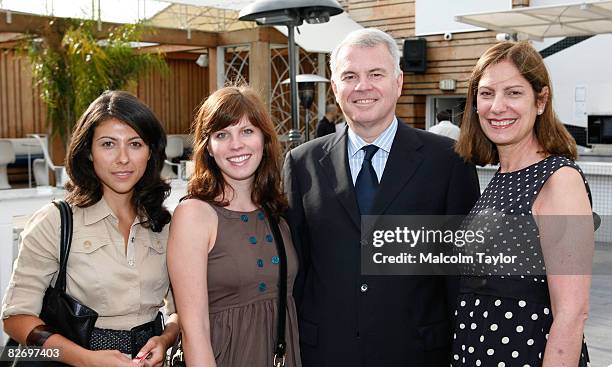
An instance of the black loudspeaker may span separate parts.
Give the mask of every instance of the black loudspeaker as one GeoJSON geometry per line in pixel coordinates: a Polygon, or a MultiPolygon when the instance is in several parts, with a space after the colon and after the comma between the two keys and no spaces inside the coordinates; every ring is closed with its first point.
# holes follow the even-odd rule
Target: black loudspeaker
{"type": "Polygon", "coordinates": [[[408,39],[404,40],[403,51],[403,57],[402,70],[405,72],[425,73],[427,66],[427,40],[424,38],[418,38],[416,39],[408,39]]]}

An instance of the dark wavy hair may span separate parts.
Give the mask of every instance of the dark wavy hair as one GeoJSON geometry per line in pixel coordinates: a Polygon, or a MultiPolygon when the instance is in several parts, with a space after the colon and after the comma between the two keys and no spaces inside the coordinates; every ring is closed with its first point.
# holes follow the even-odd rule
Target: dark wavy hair
{"type": "Polygon", "coordinates": [[[99,124],[110,119],[116,119],[128,125],[138,133],[150,150],[150,155],[145,172],[134,188],[134,192],[131,200],[140,218],[144,219],[143,226],[150,228],[155,232],[160,232],[166,224],[170,222],[171,216],[168,210],[163,206],[163,202],[169,194],[170,188],[169,184],[161,179],[160,173],[166,158],[166,134],[160,122],[151,110],[135,96],[123,91],[107,91],[90,104],[77,123],[73,132],[65,161],[67,173],[70,179],[65,186],[67,193],[66,200],[70,203],[79,207],[88,207],[101,200],[103,193],[101,182],[95,173],[93,163],[90,158],[93,135],[96,128],[99,124]]]}
{"type": "Polygon", "coordinates": [[[264,144],[262,160],[255,173],[251,198],[254,203],[262,208],[269,214],[277,217],[282,215],[287,206],[287,200],[283,192],[280,173],[281,161],[281,151],[276,132],[265,105],[257,93],[251,88],[244,86],[238,87],[232,86],[217,90],[204,101],[200,107],[193,124],[194,138],[194,144],[193,157],[195,168],[188,185],[188,197],[196,198],[220,206],[226,206],[230,203],[225,199],[224,195],[229,185],[224,179],[222,174],[214,159],[208,152],[208,145],[212,134],[229,126],[237,123],[244,117],[248,118],[251,123],[262,131],[264,138],[264,144]]]}
{"type": "Polygon", "coordinates": [[[465,159],[478,165],[495,164],[500,163],[497,148],[493,142],[488,139],[482,130],[476,110],[478,84],[483,74],[488,67],[503,61],[509,61],[518,69],[520,73],[530,84],[537,99],[544,87],[548,87],[549,91],[543,113],[537,117],[534,126],[534,130],[537,141],[542,146],[544,153],[563,156],[575,160],[577,155],[576,145],[575,141],[555,114],[552,101],[553,93],[550,78],[540,53],[527,42],[518,42],[509,41],[499,43],[491,47],[481,56],[472,72],[469,82],[465,110],[462,121],[460,135],[455,147],[456,152],[465,159]]]}

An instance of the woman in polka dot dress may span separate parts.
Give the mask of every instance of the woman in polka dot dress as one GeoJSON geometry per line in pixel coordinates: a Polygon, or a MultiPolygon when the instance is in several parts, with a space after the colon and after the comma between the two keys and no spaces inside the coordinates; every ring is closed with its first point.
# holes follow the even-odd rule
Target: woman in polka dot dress
{"type": "MultiPolygon", "coordinates": [[[[280,149],[274,127],[263,103],[254,91],[245,87],[226,87],[212,94],[201,107],[196,118],[194,149],[195,172],[189,183],[187,199],[180,203],[173,216],[168,247],[168,264],[177,310],[181,316],[182,338],[185,361],[187,366],[268,367],[272,365],[275,351],[280,260],[273,235],[265,212],[279,216],[287,205],[280,183],[280,149]]],[[[291,291],[297,270],[297,259],[286,222],[281,219],[279,225],[284,241],[287,258],[287,299],[285,340],[287,344],[285,367],[300,367],[296,309],[291,291]]]]}
{"type": "Polygon", "coordinates": [[[583,175],[573,160],[576,156],[575,143],[554,114],[548,73],[538,52],[527,43],[503,42],[492,47],[480,58],[470,78],[466,110],[456,150],[465,159],[480,165],[499,163],[500,167],[468,217],[473,223],[484,220],[485,254],[494,255],[503,252],[517,256],[515,263],[474,265],[462,279],[456,314],[456,329],[453,337],[452,366],[520,367],[587,366],[588,358],[583,332],[587,314],[590,283],[589,270],[562,275],[558,267],[559,260],[566,260],[579,253],[584,262],[590,264],[593,250],[593,228],[589,190],[583,175]],[[552,248],[543,219],[554,215],[563,218],[587,218],[585,226],[579,227],[573,252],[562,246],[552,248]]]}

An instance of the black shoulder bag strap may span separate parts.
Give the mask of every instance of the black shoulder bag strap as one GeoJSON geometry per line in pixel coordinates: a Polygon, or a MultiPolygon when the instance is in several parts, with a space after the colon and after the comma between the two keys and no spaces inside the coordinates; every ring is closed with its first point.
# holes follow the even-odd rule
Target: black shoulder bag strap
{"type": "Polygon", "coordinates": [[[286,346],[285,335],[286,315],[287,293],[287,261],[284,243],[279,227],[277,219],[274,215],[270,214],[268,216],[269,222],[274,238],[279,258],[279,265],[278,306],[277,335],[277,339],[274,352],[273,367],[283,367],[285,364],[286,346]]]}
{"type": "MultiPolygon", "coordinates": [[[[60,235],[60,259],[59,261],[60,265],[56,281],[55,286],[65,292],[66,284],[66,274],[68,254],[69,254],[72,237],[72,211],[68,204],[62,200],[57,200],[52,203],[59,209],[61,222],[60,225],[61,230],[60,235]]],[[[6,346],[15,346],[19,345],[14,339],[10,338],[6,346]]]]}
{"type": "Polygon", "coordinates": [[[56,282],[54,287],[59,290],[65,293],[66,287],[66,273],[68,257],[70,251],[73,229],[73,224],[72,211],[67,202],[63,200],[58,200],[53,203],[60,210],[61,222],[61,226],[60,241],[61,245],[60,252],[60,265],[56,282]]]}

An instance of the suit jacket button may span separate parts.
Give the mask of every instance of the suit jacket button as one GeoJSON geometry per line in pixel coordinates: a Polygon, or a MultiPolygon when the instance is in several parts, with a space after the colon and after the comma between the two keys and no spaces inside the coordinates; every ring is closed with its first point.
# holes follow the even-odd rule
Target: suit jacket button
{"type": "Polygon", "coordinates": [[[366,293],[368,290],[368,285],[367,283],[363,283],[360,288],[360,290],[362,293],[366,293]]]}

